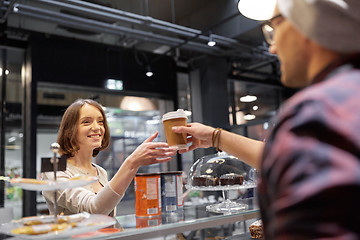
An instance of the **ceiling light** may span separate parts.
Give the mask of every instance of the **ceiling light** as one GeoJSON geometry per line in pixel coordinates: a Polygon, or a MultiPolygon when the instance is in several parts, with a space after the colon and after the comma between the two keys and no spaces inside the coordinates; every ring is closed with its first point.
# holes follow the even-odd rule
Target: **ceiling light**
{"type": "Polygon", "coordinates": [[[148,98],[131,96],[125,96],[122,100],[120,104],[120,109],[124,110],[137,111],[152,111],[156,110],[156,107],[152,101],[148,98]]]}
{"type": "Polygon", "coordinates": [[[209,41],[208,44],[208,46],[212,47],[216,45],[216,42],[212,40],[213,41],[209,41]]]}
{"type": "Polygon", "coordinates": [[[105,83],[105,87],[106,89],[117,90],[123,90],[123,81],[114,79],[107,79],[105,83]]]}
{"type": "Polygon", "coordinates": [[[241,103],[242,102],[252,102],[257,100],[257,97],[252,95],[247,95],[240,98],[241,103]]]}
{"type": "Polygon", "coordinates": [[[15,12],[18,12],[19,11],[18,6],[18,4],[15,4],[13,8],[14,13],[15,12]]]}
{"type": "Polygon", "coordinates": [[[208,46],[212,47],[216,45],[216,43],[213,38],[211,32],[209,35],[209,40],[207,44],[208,44],[208,46]]]}
{"type": "Polygon", "coordinates": [[[241,14],[248,18],[255,20],[259,20],[261,21],[270,19],[273,15],[275,8],[276,4],[276,0],[240,0],[238,3],[238,8],[241,14]]]}
{"type": "Polygon", "coordinates": [[[257,109],[258,111],[258,106],[256,105],[254,105],[252,109],[256,111],[257,109]]]}
{"type": "MultiPolygon", "coordinates": [[[[0,68],[0,76],[4,75],[3,74],[3,70],[4,69],[0,68]]],[[[7,68],[5,71],[5,75],[8,75],[9,74],[9,70],[7,68]]]]}
{"type": "Polygon", "coordinates": [[[153,76],[153,73],[149,64],[147,68],[146,76],[149,77],[153,76]]]}
{"type": "Polygon", "coordinates": [[[255,115],[251,114],[246,114],[244,117],[244,119],[248,121],[251,120],[255,119],[257,117],[255,115]]]}
{"type": "Polygon", "coordinates": [[[146,74],[147,77],[149,77],[153,76],[153,72],[151,71],[147,71],[146,74]]]}

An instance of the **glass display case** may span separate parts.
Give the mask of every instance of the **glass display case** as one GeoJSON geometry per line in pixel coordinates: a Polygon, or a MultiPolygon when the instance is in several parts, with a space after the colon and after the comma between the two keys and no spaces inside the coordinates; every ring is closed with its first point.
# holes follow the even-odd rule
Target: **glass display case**
{"type": "MultiPolygon", "coordinates": [[[[144,239],[163,236],[180,233],[182,239],[222,239],[233,236],[240,240],[244,239],[248,240],[250,237],[248,226],[259,218],[260,214],[256,198],[249,198],[244,200],[244,203],[249,207],[245,211],[237,212],[238,213],[225,214],[210,212],[206,210],[207,204],[193,205],[186,204],[183,211],[175,219],[163,214],[162,217],[157,220],[153,218],[140,219],[143,221],[147,221],[151,222],[145,226],[141,224],[134,214],[115,217],[122,228],[122,231],[111,235],[104,239],[144,239]]],[[[101,236],[92,239],[102,239],[101,236]]]]}
{"type": "Polygon", "coordinates": [[[229,190],[242,190],[251,189],[256,187],[256,170],[239,159],[224,152],[219,152],[215,154],[205,156],[196,161],[191,168],[188,174],[188,181],[186,187],[187,189],[207,191],[222,191],[224,201],[217,204],[206,206],[208,211],[227,214],[246,210],[248,208],[247,204],[230,200],[229,195],[229,190]]]}

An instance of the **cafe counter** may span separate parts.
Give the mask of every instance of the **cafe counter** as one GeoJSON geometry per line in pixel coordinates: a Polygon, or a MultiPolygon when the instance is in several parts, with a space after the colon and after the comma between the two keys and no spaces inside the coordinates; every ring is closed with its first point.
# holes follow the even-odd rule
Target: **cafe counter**
{"type": "Polygon", "coordinates": [[[175,234],[188,233],[184,239],[192,239],[190,235],[197,235],[197,239],[203,239],[213,237],[216,239],[222,238],[249,239],[250,236],[248,226],[253,222],[260,218],[259,209],[255,198],[240,200],[248,206],[246,210],[238,212],[220,213],[213,213],[206,210],[206,205],[196,205],[184,206],[184,210],[178,213],[169,215],[163,215],[158,217],[146,218],[140,218],[133,215],[116,216],[120,231],[114,233],[94,235],[86,239],[143,239],[152,238],[175,234]]]}
{"type": "MultiPolygon", "coordinates": [[[[235,212],[235,211],[219,213],[208,211],[209,204],[202,204],[198,205],[186,204],[182,210],[176,213],[166,214],[149,218],[145,217],[137,217],[133,214],[117,216],[116,220],[104,215],[92,215],[88,220],[94,218],[93,224],[100,225],[104,225],[109,227],[101,228],[89,225],[87,232],[76,233],[75,229],[73,234],[60,231],[59,234],[52,235],[50,239],[123,239],[121,240],[130,239],[169,238],[176,234],[176,239],[229,239],[244,239],[248,240],[250,238],[249,227],[252,223],[259,219],[260,214],[256,198],[239,199],[239,203],[247,207],[241,211],[235,212]],[[113,226],[109,226],[103,221],[111,219],[113,226]]],[[[13,237],[4,234],[0,234],[0,239],[14,240],[25,239],[25,235],[13,237]]],[[[47,235],[38,234],[40,235],[28,235],[26,239],[38,240],[43,239],[49,239],[47,235]]]]}

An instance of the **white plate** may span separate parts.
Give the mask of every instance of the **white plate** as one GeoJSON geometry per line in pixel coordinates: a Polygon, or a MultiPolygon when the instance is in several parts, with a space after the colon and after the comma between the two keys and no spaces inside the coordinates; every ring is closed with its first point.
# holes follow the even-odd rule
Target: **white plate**
{"type": "Polygon", "coordinates": [[[0,233],[12,236],[16,236],[17,238],[38,240],[41,239],[53,239],[68,238],[74,235],[82,234],[83,233],[95,231],[99,229],[107,227],[116,223],[116,220],[113,218],[105,215],[95,214],[91,214],[90,217],[79,222],[80,226],[73,228],[68,229],[61,232],[52,232],[44,234],[36,235],[14,234],[10,230],[23,226],[22,224],[13,222],[7,223],[0,225],[0,233]]]}
{"type": "MultiPolygon", "coordinates": [[[[47,224],[54,223],[54,215],[39,215],[41,216],[36,216],[24,217],[20,219],[11,221],[14,223],[24,224],[28,224],[31,222],[38,221],[42,223],[43,224],[47,224]]],[[[63,222],[79,222],[84,220],[90,217],[91,216],[90,214],[86,212],[81,212],[83,213],[79,213],[70,215],[60,215],[57,220],[63,220],[63,222]]]]}
{"type": "Polygon", "coordinates": [[[59,180],[55,181],[45,180],[37,180],[36,179],[37,183],[32,183],[24,182],[23,183],[22,178],[11,179],[10,182],[13,186],[17,186],[21,188],[26,190],[37,191],[50,191],[62,189],[72,188],[79,187],[91,184],[96,181],[97,181],[97,177],[89,176],[82,176],[82,177],[75,180],[59,180]]]}

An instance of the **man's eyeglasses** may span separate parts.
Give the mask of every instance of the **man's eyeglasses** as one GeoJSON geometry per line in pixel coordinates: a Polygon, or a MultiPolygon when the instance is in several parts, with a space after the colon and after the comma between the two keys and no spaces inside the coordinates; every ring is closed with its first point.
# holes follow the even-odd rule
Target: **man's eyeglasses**
{"type": "Polygon", "coordinates": [[[275,20],[277,18],[282,16],[283,15],[279,14],[270,19],[270,20],[263,22],[261,28],[262,26],[262,31],[266,42],[270,45],[274,44],[273,35],[274,37],[274,28],[272,24],[273,20],[275,20]]]}

